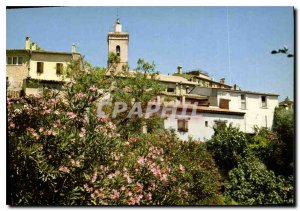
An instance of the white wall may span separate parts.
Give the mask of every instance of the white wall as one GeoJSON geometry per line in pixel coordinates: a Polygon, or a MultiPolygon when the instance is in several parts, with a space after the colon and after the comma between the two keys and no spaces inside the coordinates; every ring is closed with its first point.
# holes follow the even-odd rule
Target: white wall
{"type": "Polygon", "coordinates": [[[169,129],[173,128],[176,132],[176,133],[180,138],[187,141],[189,136],[196,140],[204,141],[211,138],[211,137],[214,133],[213,127],[215,123],[215,120],[223,120],[227,121],[227,125],[230,123],[237,127],[242,127],[244,124],[244,118],[243,116],[222,114],[204,113],[200,113],[195,117],[185,116],[186,117],[190,117],[189,121],[188,122],[188,132],[182,133],[184,132],[178,132],[177,123],[177,118],[173,116],[168,117],[164,122],[165,129],[169,129]],[[209,122],[208,123],[208,127],[205,126],[205,121],[209,122]]]}
{"type": "Polygon", "coordinates": [[[179,137],[184,140],[188,140],[189,135],[195,139],[203,141],[210,138],[214,133],[213,127],[215,123],[215,120],[223,120],[227,121],[227,126],[230,122],[235,126],[240,128],[241,131],[249,133],[253,133],[254,126],[271,128],[273,123],[273,119],[275,107],[278,106],[278,97],[272,95],[266,96],[267,103],[267,107],[265,108],[262,107],[261,98],[262,95],[258,94],[248,94],[236,92],[231,92],[222,90],[218,92],[217,99],[219,103],[220,98],[230,99],[229,106],[229,110],[234,111],[244,112],[246,114],[242,116],[236,115],[219,114],[207,113],[200,113],[195,117],[187,116],[183,116],[186,118],[190,118],[188,122],[188,132],[185,133],[177,131],[177,121],[178,117],[184,117],[177,113],[177,117],[171,116],[167,118],[164,122],[165,128],[169,129],[173,128],[176,132],[179,137]],[[246,109],[241,109],[241,94],[245,94],[246,98],[246,109]],[[208,123],[208,127],[205,126],[205,121],[209,122],[208,123]]]}
{"type": "Polygon", "coordinates": [[[229,105],[229,109],[234,111],[238,111],[245,112],[245,123],[244,128],[241,128],[242,131],[249,133],[253,133],[254,131],[253,129],[255,125],[259,127],[266,127],[271,128],[273,123],[273,119],[275,107],[278,106],[278,96],[272,96],[257,94],[251,94],[234,92],[218,91],[218,102],[220,98],[230,99],[229,105]],[[241,109],[241,94],[245,94],[246,100],[246,109],[241,109]],[[265,108],[262,107],[261,96],[266,96],[267,103],[267,107],[265,108]]]}

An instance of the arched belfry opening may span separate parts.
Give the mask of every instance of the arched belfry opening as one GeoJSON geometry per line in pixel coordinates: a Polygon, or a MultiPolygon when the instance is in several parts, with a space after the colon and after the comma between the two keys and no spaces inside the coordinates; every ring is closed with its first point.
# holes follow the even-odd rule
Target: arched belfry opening
{"type": "Polygon", "coordinates": [[[116,47],[116,55],[119,56],[120,56],[120,52],[121,54],[120,50],[121,52],[120,47],[118,44],[116,47]]]}

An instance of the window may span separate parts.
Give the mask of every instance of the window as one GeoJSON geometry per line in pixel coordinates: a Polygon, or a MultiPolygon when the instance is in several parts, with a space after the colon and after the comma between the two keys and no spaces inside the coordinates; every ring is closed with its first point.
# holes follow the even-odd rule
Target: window
{"type": "Polygon", "coordinates": [[[215,120],[214,123],[215,121],[214,127],[215,129],[225,127],[227,122],[227,120],[215,120]]]}
{"type": "Polygon", "coordinates": [[[12,57],[7,57],[7,64],[12,64],[12,57]]]}
{"type": "Polygon", "coordinates": [[[219,103],[219,107],[223,109],[229,109],[229,104],[230,100],[228,99],[226,99],[220,98],[219,103]]]}
{"type": "Polygon", "coordinates": [[[241,109],[246,109],[246,98],[244,94],[242,94],[241,97],[241,109]]]}
{"type": "Polygon", "coordinates": [[[39,74],[43,73],[43,71],[44,63],[42,62],[37,62],[37,73],[39,74]]]}
{"type": "Polygon", "coordinates": [[[261,96],[262,107],[265,108],[267,107],[267,101],[266,96],[261,96]]]}
{"type": "Polygon", "coordinates": [[[177,122],[177,128],[178,132],[188,132],[188,120],[182,119],[178,119],[177,122]]]}
{"type": "Polygon", "coordinates": [[[56,66],[56,73],[57,75],[61,75],[63,72],[63,64],[61,63],[57,63],[56,66]]]}
{"type": "Polygon", "coordinates": [[[18,64],[21,65],[23,64],[23,57],[18,57],[18,64]]]}
{"type": "Polygon", "coordinates": [[[208,121],[205,121],[205,127],[208,127],[208,121]]]}
{"type": "Polygon", "coordinates": [[[13,57],[13,64],[17,64],[17,57],[13,57]]]}
{"type": "Polygon", "coordinates": [[[175,89],[170,87],[168,87],[167,90],[167,92],[172,93],[174,93],[175,89]]]}
{"type": "Polygon", "coordinates": [[[116,52],[117,56],[120,56],[120,46],[118,44],[116,47],[116,52]]]}

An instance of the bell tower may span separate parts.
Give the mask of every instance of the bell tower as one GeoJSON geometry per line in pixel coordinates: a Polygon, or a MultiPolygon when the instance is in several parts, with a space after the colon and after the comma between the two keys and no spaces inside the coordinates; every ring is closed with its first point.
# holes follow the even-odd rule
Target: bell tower
{"type": "Polygon", "coordinates": [[[127,32],[123,32],[122,29],[122,25],[119,18],[117,18],[117,19],[114,26],[114,32],[109,32],[108,35],[107,39],[108,41],[108,56],[110,52],[111,52],[115,53],[120,59],[120,63],[117,65],[116,70],[117,71],[123,71],[128,69],[128,49],[129,39],[129,35],[127,32]]]}

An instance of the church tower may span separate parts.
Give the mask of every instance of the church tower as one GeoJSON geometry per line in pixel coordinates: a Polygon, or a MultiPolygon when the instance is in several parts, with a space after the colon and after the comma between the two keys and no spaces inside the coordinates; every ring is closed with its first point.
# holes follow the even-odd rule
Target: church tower
{"type": "Polygon", "coordinates": [[[120,57],[120,62],[117,67],[116,70],[119,71],[123,71],[128,69],[128,50],[129,38],[129,34],[126,32],[122,32],[122,26],[118,17],[117,19],[114,26],[114,32],[109,32],[108,35],[108,54],[111,52],[115,53],[116,55],[120,57]]]}

